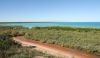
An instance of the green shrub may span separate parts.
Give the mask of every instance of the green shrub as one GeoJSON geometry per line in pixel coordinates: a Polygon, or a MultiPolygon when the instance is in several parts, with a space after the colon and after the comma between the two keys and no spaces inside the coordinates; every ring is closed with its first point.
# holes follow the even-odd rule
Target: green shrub
{"type": "Polygon", "coordinates": [[[33,27],[32,29],[27,32],[27,34],[31,34],[28,36],[29,35],[25,35],[25,37],[33,40],[40,41],[46,43],[59,45],[63,47],[72,48],[88,52],[89,53],[95,54],[96,55],[100,55],[100,49],[97,49],[100,48],[100,43],[99,45],[100,41],[100,29],[88,28],[78,28],[64,27],[39,27],[37,28],[33,27]],[[96,48],[97,46],[98,48],[96,48]]]}

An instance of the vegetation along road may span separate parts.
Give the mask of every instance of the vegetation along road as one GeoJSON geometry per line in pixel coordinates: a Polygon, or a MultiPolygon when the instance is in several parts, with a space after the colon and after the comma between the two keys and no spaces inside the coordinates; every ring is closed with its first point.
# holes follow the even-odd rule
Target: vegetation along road
{"type": "Polygon", "coordinates": [[[14,40],[19,43],[20,43],[24,46],[36,46],[36,50],[37,50],[48,53],[49,54],[55,55],[63,58],[63,57],[68,58],[100,58],[100,57],[99,57],[92,55],[88,54],[84,52],[79,51],[68,48],[64,48],[56,45],[44,43],[32,40],[26,39],[22,36],[16,36],[18,37],[14,37],[14,40]]]}

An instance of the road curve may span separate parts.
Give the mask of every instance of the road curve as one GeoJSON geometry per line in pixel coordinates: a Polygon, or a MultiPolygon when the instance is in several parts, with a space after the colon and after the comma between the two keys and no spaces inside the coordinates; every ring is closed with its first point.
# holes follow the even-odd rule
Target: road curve
{"type": "Polygon", "coordinates": [[[16,36],[18,37],[14,37],[14,40],[17,42],[23,44],[21,45],[31,46],[35,46],[39,48],[38,50],[42,51],[46,51],[47,53],[61,57],[70,58],[100,58],[100,56],[91,55],[87,53],[75,50],[69,48],[65,48],[55,45],[51,44],[43,43],[40,42],[27,39],[26,39],[22,36],[16,36]]]}

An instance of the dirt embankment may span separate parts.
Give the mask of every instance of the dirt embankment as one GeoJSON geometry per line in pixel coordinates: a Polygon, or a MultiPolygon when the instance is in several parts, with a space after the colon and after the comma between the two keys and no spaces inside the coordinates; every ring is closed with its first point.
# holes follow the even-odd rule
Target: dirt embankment
{"type": "Polygon", "coordinates": [[[43,43],[36,41],[25,39],[24,37],[20,36],[16,37],[14,37],[14,40],[17,42],[22,44],[22,46],[36,46],[36,48],[35,49],[42,52],[50,54],[61,57],[61,58],[65,57],[63,58],[100,58],[100,57],[99,57],[92,55],[79,51],[74,50],[69,48],[65,48],[55,45],[51,44],[43,43]]]}

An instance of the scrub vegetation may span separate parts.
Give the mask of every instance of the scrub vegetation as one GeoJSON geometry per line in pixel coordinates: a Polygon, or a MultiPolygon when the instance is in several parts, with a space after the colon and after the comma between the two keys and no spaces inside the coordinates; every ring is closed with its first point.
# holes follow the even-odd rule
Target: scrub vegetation
{"type": "Polygon", "coordinates": [[[30,30],[28,28],[17,26],[13,27],[15,26],[0,26],[0,58],[34,58],[38,57],[47,58],[58,58],[53,56],[37,51],[33,49],[35,48],[29,47],[23,47],[19,44],[12,40],[13,38],[11,37],[18,36],[23,36],[25,34],[26,30],[30,30]]]}
{"type": "Polygon", "coordinates": [[[64,27],[34,27],[30,29],[25,35],[26,38],[31,39],[37,41],[43,42],[44,43],[55,44],[63,47],[76,49],[77,50],[85,51],[85,52],[100,56],[100,29],[90,28],[78,28],[64,27]]]}
{"type": "Polygon", "coordinates": [[[53,44],[58,45],[62,47],[70,48],[83,51],[89,53],[100,56],[100,29],[90,28],[79,28],[63,27],[38,27],[28,28],[20,26],[0,26],[0,57],[3,58],[30,58],[34,57],[33,58],[37,56],[41,56],[45,58],[56,58],[58,57],[51,56],[41,52],[35,51],[37,50],[29,51],[27,51],[32,49],[29,47],[24,47],[24,48],[19,44],[12,40],[12,37],[19,36],[23,36],[27,38],[28,39],[29,39],[42,42],[45,43],[53,44]]]}

